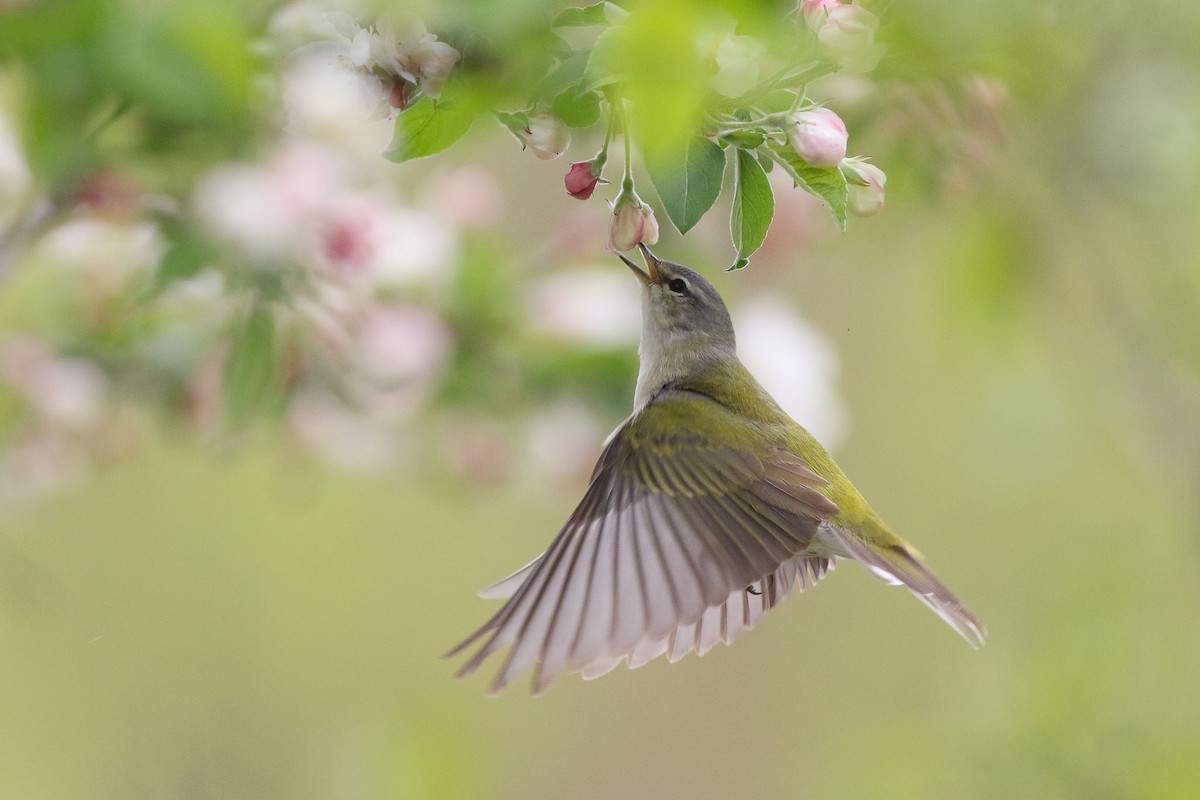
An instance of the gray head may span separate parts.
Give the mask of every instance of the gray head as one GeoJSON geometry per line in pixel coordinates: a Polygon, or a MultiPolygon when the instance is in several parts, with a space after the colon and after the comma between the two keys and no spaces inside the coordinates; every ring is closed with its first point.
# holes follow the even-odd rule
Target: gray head
{"type": "Polygon", "coordinates": [[[641,344],[639,350],[641,361],[635,404],[639,407],[665,384],[689,376],[713,363],[736,357],[735,337],[731,319],[723,301],[712,284],[696,272],[686,267],[659,259],[644,245],[639,245],[648,268],[644,271],[625,256],[619,256],[643,283],[641,344]]]}

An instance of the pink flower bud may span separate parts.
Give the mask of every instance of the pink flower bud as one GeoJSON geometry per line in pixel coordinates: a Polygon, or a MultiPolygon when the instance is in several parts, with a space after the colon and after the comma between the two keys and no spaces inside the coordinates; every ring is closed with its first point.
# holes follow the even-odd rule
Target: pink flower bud
{"type": "Polygon", "coordinates": [[[657,242],[659,234],[658,224],[652,209],[641,201],[635,194],[623,192],[617,201],[610,222],[607,249],[616,252],[628,251],[641,243],[652,244],[657,242]]]}
{"type": "Polygon", "coordinates": [[[863,73],[871,71],[877,65],[885,50],[883,46],[875,43],[875,34],[879,26],[878,17],[861,6],[853,5],[842,5],[829,10],[827,18],[818,31],[818,39],[832,59],[847,71],[863,73]]]}
{"type": "Polygon", "coordinates": [[[843,161],[842,170],[847,180],[848,190],[848,211],[857,216],[872,216],[884,208],[886,175],[882,170],[872,164],[855,160],[843,161]]]}
{"type": "Polygon", "coordinates": [[[809,29],[818,33],[826,21],[831,11],[842,6],[840,0],[802,0],[799,7],[805,22],[809,29]]]}
{"type": "Polygon", "coordinates": [[[601,166],[594,161],[574,162],[565,177],[565,185],[567,193],[574,198],[585,200],[591,197],[600,179],[601,166]]]}
{"type": "Polygon", "coordinates": [[[528,116],[528,127],[524,142],[537,157],[544,160],[552,160],[561,156],[570,144],[570,131],[560,118],[548,112],[538,111],[528,116]]]}
{"type": "Polygon", "coordinates": [[[791,118],[793,123],[787,132],[790,142],[795,151],[806,163],[815,168],[828,169],[837,166],[846,156],[848,134],[845,124],[837,114],[826,108],[818,107],[793,114],[791,118]]]}

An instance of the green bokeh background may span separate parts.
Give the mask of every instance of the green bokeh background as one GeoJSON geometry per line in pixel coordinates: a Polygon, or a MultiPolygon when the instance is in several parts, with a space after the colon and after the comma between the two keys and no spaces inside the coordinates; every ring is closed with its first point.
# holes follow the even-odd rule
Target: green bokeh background
{"type": "MultiPolygon", "coordinates": [[[[537,554],[583,491],[512,483],[476,486],[433,469],[363,477],[295,458],[267,434],[239,453],[214,452],[167,432],[141,453],[41,505],[6,517],[0,545],[0,797],[39,798],[563,798],[586,797],[1192,798],[1200,794],[1200,491],[1200,225],[1200,5],[1166,1],[1123,8],[1074,3],[892,2],[885,13],[890,50],[879,79],[925,86],[977,70],[1008,81],[1007,144],[971,190],[950,194],[928,179],[935,170],[920,134],[897,139],[882,125],[865,125],[852,150],[877,153],[890,174],[888,211],[720,281],[735,296],[741,281],[778,288],[836,341],[853,429],[837,457],[865,495],[990,625],[988,647],[974,653],[916,601],[845,564],[817,588],[787,601],[733,648],[585,682],[567,677],[542,698],[485,696],[483,677],[457,683],[439,654],[482,621],[490,606],[471,594],[537,554]]],[[[505,176],[512,241],[553,227],[569,203],[559,189],[564,163],[516,162],[499,129],[475,133],[447,158],[496,165],[505,176]]],[[[147,174],[181,161],[197,171],[235,146],[237,128],[168,101],[140,145],[147,174]],[[206,145],[182,157],[168,126],[177,124],[206,145]]],[[[184,2],[222,36],[248,39],[267,10],[184,2]]],[[[230,66],[204,99],[256,131],[267,125],[242,107],[251,82],[230,66]]],[[[61,25],[54,57],[94,58],[117,23],[61,25]]],[[[71,20],[74,13],[130,15],[141,3],[42,3],[19,8],[24,19],[71,20]]],[[[165,80],[128,55],[107,76],[153,105],[165,80]]],[[[540,3],[479,3],[507,33],[540,3]]],[[[702,265],[703,251],[665,234],[662,252],[702,265]]],[[[71,171],[71,160],[49,147],[38,160],[48,175],[71,171]]]]}

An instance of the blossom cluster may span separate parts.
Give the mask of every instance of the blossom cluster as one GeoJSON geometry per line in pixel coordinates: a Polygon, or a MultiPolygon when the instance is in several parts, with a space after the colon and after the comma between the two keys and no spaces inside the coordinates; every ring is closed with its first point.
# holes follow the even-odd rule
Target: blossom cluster
{"type": "MultiPolygon", "coordinates": [[[[426,431],[436,436],[448,466],[478,480],[507,475],[532,452],[534,467],[563,472],[581,471],[601,426],[595,407],[574,400],[570,388],[603,363],[631,379],[637,324],[636,285],[575,250],[558,254],[569,270],[515,283],[508,299],[527,314],[496,314],[478,305],[495,287],[480,288],[471,253],[483,248],[500,262],[495,242],[504,207],[504,187],[487,165],[431,170],[418,182],[402,169],[379,169],[379,151],[390,135],[426,155],[453,141],[418,139],[428,131],[456,129],[451,109],[462,107],[463,54],[411,18],[380,19],[369,25],[299,3],[280,9],[269,27],[286,45],[278,87],[283,123],[273,140],[200,170],[188,189],[167,198],[122,164],[95,168],[61,197],[41,196],[11,117],[0,112],[0,269],[18,274],[39,321],[0,336],[0,405],[5,413],[0,449],[0,504],[39,495],[135,450],[155,421],[167,416],[198,436],[235,441],[268,424],[339,466],[363,469],[403,464],[426,431]],[[547,374],[567,375],[532,408],[498,411],[514,380],[545,384],[547,374]],[[486,341],[528,339],[551,346],[524,348],[498,368],[486,341]]],[[[729,24],[694,44],[713,98],[725,98],[696,134],[719,167],[746,154],[786,175],[841,175],[849,211],[872,214],[882,203],[883,174],[864,161],[846,156],[845,124],[795,86],[785,86],[794,108],[762,107],[757,118],[742,96],[758,91],[777,65],[763,44],[729,24]],[[877,191],[874,205],[858,188],[877,191]]],[[[574,132],[604,120],[608,133],[595,156],[572,164],[564,180],[567,193],[583,201],[603,191],[610,143],[625,143],[624,174],[613,185],[606,244],[615,252],[658,241],[661,226],[644,185],[634,186],[632,154],[639,148],[633,104],[618,81],[558,85],[557,95],[497,116],[532,156],[550,161],[568,153],[574,132]]],[[[734,315],[748,316],[745,356],[788,345],[797,361],[826,366],[810,380],[771,387],[781,402],[801,404],[819,388],[834,436],[840,411],[825,347],[786,306],[733,303],[734,315]]],[[[605,5],[606,25],[618,30],[628,15],[605,5]]],[[[660,201],[671,189],[646,165],[660,201]]],[[[628,400],[620,391],[602,416],[609,417],[628,400]]],[[[824,411],[804,411],[818,428],[824,411]]]]}
{"type": "MultiPolygon", "coordinates": [[[[800,0],[795,15],[794,39],[811,38],[816,60],[802,64],[782,62],[763,40],[738,33],[732,18],[703,29],[694,44],[698,64],[707,71],[708,102],[703,125],[694,134],[707,141],[696,159],[692,148],[675,163],[645,165],[672,224],[685,233],[717,200],[726,163],[737,160],[741,167],[734,174],[734,244],[738,251],[734,267],[743,267],[764,238],[772,219],[760,211],[770,205],[761,195],[768,183],[752,173],[777,167],[785,171],[797,186],[819,196],[842,228],[847,214],[866,217],[883,209],[886,177],[878,167],[860,157],[847,158],[849,129],[827,101],[815,102],[806,93],[812,80],[837,72],[864,73],[875,68],[886,50],[876,39],[880,19],[864,6],[832,0],[800,0]],[[690,188],[698,184],[709,188],[700,197],[690,188]],[[737,159],[736,152],[751,154],[752,160],[737,159]],[[686,202],[672,202],[679,193],[687,196],[686,202]]],[[[562,55],[543,82],[557,93],[534,98],[526,109],[496,114],[524,148],[540,159],[557,159],[570,148],[572,129],[602,122],[607,108],[607,132],[600,150],[588,159],[572,162],[564,177],[564,189],[571,198],[587,200],[604,184],[610,145],[616,135],[625,143],[624,171],[611,204],[607,249],[619,252],[657,241],[660,227],[654,208],[638,193],[628,156],[638,136],[632,126],[631,101],[623,95],[620,67],[607,74],[598,64],[620,63],[617,46],[634,16],[608,2],[566,11],[555,21],[558,27],[593,27],[603,31],[590,46],[562,55]],[[586,58],[588,68],[578,75],[575,64],[586,58]]]]}
{"type": "Polygon", "coordinates": [[[379,96],[392,108],[402,111],[423,94],[431,98],[438,98],[461,55],[456,49],[428,31],[420,20],[414,17],[382,17],[375,26],[362,27],[346,13],[331,13],[325,18],[341,38],[344,50],[339,56],[352,67],[374,78],[379,96]]]}

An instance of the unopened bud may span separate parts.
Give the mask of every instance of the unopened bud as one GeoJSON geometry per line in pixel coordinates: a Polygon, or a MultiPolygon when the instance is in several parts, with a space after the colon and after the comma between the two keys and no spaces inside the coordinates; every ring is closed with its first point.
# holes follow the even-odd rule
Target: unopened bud
{"type": "Polygon", "coordinates": [[[879,168],[872,164],[856,160],[848,160],[842,163],[842,170],[847,180],[848,192],[847,209],[852,214],[865,217],[877,214],[885,205],[885,186],[887,179],[886,174],[879,168]]]}
{"type": "Polygon", "coordinates": [[[615,252],[627,251],[642,243],[653,244],[657,242],[659,233],[658,224],[652,209],[646,205],[632,192],[622,192],[617,201],[610,219],[608,249],[615,252]]]}
{"type": "Polygon", "coordinates": [[[557,116],[545,111],[538,111],[528,116],[528,127],[524,142],[537,157],[544,160],[552,160],[560,157],[570,144],[570,132],[564,122],[557,116]]]}
{"type": "Polygon", "coordinates": [[[599,182],[602,167],[596,160],[573,163],[564,179],[566,191],[572,197],[583,200],[590,198],[599,182]]]}
{"type": "Polygon", "coordinates": [[[792,114],[792,125],[788,131],[789,140],[796,152],[806,163],[815,168],[828,169],[835,167],[846,157],[848,134],[845,124],[837,114],[826,108],[818,107],[792,114]]]}

